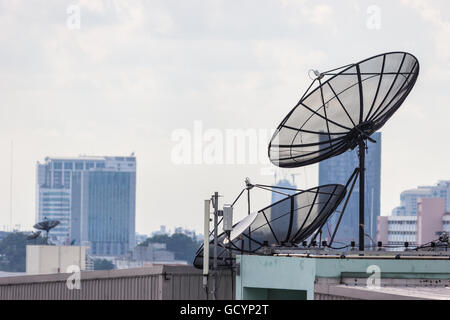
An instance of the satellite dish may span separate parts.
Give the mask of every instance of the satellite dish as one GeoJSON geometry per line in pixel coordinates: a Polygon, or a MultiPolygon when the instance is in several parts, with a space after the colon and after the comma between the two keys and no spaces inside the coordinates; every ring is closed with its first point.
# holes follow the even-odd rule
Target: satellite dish
{"type": "MultiPolygon", "coordinates": [[[[218,246],[217,262],[219,267],[229,267],[233,261],[229,253],[230,250],[236,253],[256,253],[266,244],[270,246],[296,246],[313,234],[316,230],[320,229],[341,202],[346,193],[346,188],[342,185],[326,185],[299,192],[283,199],[250,215],[234,226],[230,243],[224,240],[228,237],[224,232],[218,236],[218,246]]],[[[194,261],[194,266],[200,269],[203,265],[203,245],[197,252],[194,261]]],[[[211,239],[210,244],[212,253],[214,243],[211,239]]]]}
{"type": "MultiPolygon", "coordinates": [[[[365,224],[365,160],[366,140],[375,141],[369,137],[382,127],[403,103],[414,86],[418,77],[420,67],[417,58],[407,52],[391,52],[375,56],[354,64],[349,65],[321,73],[313,72],[316,77],[295,107],[291,110],[278,127],[269,144],[268,152],[271,162],[277,166],[287,168],[301,167],[322,161],[358,147],[359,151],[359,168],[355,168],[355,172],[348,181],[347,186],[353,180],[351,191],[357,178],[359,178],[359,250],[364,252],[365,224]],[[318,85],[313,87],[317,81],[318,85]]],[[[334,240],[334,233],[330,243],[334,240]]]]}
{"type": "Polygon", "coordinates": [[[416,57],[406,52],[392,52],[375,56],[360,62],[322,73],[316,72],[317,77],[294,108],[288,114],[278,127],[271,140],[268,151],[271,162],[277,166],[287,168],[300,167],[316,163],[355,148],[361,142],[369,139],[371,135],[381,128],[402,104],[412,89],[418,77],[419,71],[419,63],[416,57]],[[319,84],[314,87],[315,82],[319,84]]]}
{"type": "Polygon", "coordinates": [[[57,220],[49,220],[46,218],[44,218],[44,220],[38,223],[33,226],[34,228],[39,230],[46,231],[46,240],[48,244],[48,238],[50,230],[54,228],[61,223],[57,220]]]}
{"type": "Polygon", "coordinates": [[[56,220],[49,220],[46,218],[44,218],[44,220],[38,223],[33,226],[36,229],[46,231],[47,233],[52,229],[56,227],[56,226],[60,224],[60,221],[56,220]]]}
{"type": "Polygon", "coordinates": [[[41,231],[35,231],[37,232],[33,232],[27,236],[27,240],[33,240],[37,238],[41,235],[41,231]]]}
{"type": "Polygon", "coordinates": [[[234,240],[238,237],[250,227],[250,226],[255,220],[257,218],[258,212],[256,212],[251,214],[246,216],[246,217],[233,227],[233,229],[230,234],[230,238],[226,237],[223,242],[224,244],[228,244],[229,242],[234,240]]]}

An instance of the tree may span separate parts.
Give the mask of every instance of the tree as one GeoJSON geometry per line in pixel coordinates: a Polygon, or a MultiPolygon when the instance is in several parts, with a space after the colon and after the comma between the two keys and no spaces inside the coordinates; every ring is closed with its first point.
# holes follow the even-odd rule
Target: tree
{"type": "Polygon", "coordinates": [[[94,266],[94,270],[111,270],[115,269],[115,265],[110,261],[106,259],[95,259],[93,260],[94,266]]]}
{"type": "Polygon", "coordinates": [[[201,244],[200,242],[193,238],[181,233],[176,233],[170,236],[168,235],[156,235],[152,237],[146,239],[140,246],[147,246],[151,243],[162,243],[166,244],[167,250],[174,252],[176,260],[182,260],[186,261],[191,264],[192,264],[195,254],[201,244]]]}
{"type": "MultiPolygon", "coordinates": [[[[20,232],[14,232],[8,234],[4,239],[0,241],[0,270],[10,272],[26,272],[26,245],[31,243],[27,239],[28,234],[20,232]]],[[[33,244],[45,244],[45,238],[39,237],[32,241],[33,244]]]]}

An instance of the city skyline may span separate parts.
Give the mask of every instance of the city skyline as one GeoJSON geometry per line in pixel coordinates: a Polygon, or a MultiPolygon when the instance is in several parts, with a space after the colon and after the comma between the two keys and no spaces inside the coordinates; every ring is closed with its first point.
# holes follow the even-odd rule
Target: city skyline
{"type": "MultiPolygon", "coordinates": [[[[118,1],[79,1],[80,29],[68,28],[70,1],[58,1],[25,3],[2,0],[0,4],[0,39],[3,49],[0,55],[2,103],[0,110],[0,140],[2,176],[0,180],[0,226],[10,225],[10,147],[13,140],[13,223],[31,228],[35,210],[35,162],[49,155],[71,156],[80,154],[107,155],[136,153],[140,160],[137,176],[136,232],[148,233],[163,224],[173,227],[180,226],[202,231],[202,202],[217,190],[224,196],[223,201],[229,202],[241,188],[245,176],[261,183],[271,184],[273,175],[261,173],[269,164],[174,164],[171,155],[178,142],[172,136],[178,129],[194,133],[196,120],[203,124],[203,153],[211,143],[206,130],[214,130],[223,133],[227,130],[272,130],[297,101],[310,82],[307,71],[313,68],[321,70],[359,60],[383,52],[398,50],[411,52],[420,59],[422,71],[415,89],[383,130],[381,215],[388,215],[398,204],[398,194],[417,185],[429,185],[438,180],[449,179],[447,159],[450,151],[441,147],[447,144],[446,122],[450,115],[447,105],[450,97],[447,87],[450,77],[450,45],[450,4],[445,1],[378,1],[379,24],[373,24],[368,9],[373,3],[366,1],[332,2],[283,1],[249,2],[244,6],[217,1],[176,5],[161,1],[137,1],[132,5],[118,1]],[[174,195],[170,190],[175,186],[180,192],[174,195]]],[[[318,184],[317,165],[296,171],[298,188],[312,187],[318,184]]]]}

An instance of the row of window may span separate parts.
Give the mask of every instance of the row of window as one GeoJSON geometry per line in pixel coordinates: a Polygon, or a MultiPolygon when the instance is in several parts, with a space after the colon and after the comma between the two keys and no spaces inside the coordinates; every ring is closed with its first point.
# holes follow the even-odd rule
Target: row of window
{"type": "MultiPolygon", "coordinates": [[[[403,246],[404,244],[404,242],[396,241],[390,241],[389,240],[388,245],[398,245],[403,246]]],[[[409,242],[409,245],[412,246],[416,245],[416,242],[409,242]]]]}
{"type": "Polygon", "coordinates": [[[389,231],[388,234],[391,235],[414,235],[417,233],[413,231],[389,231]]]}
{"type": "Polygon", "coordinates": [[[43,196],[70,196],[70,193],[64,192],[43,192],[43,196]]]}
{"type": "Polygon", "coordinates": [[[52,208],[44,207],[46,208],[42,208],[42,212],[47,213],[57,213],[66,214],[66,215],[70,213],[70,208],[52,208]]]}
{"type": "Polygon", "coordinates": [[[79,170],[84,170],[84,169],[88,170],[95,167],[98,168],[105,168],[105,162],[97,162],[89,161],[87,162],[63,162],[65,163],[59,162],[53,162],[53,169],[56,170],[62,170],[63,168],[66,170],[74,170],[72,169],[79,170]]]}
{"type": "Polygon", "coordinates": [[[54,197],[43,197],[43,202],[70,202],[70,198],[54,197]]]}
{"type": "Polygon", "coordinates": [[[395,221],[391,220],[387,223],[389,223],[389,225],[415,225],[416,223],[416,221],[411,221],[413,220],[409,221],[407,220],[406,222],[405,220],[399,221],[395,221]]]}
{"type": "MultiPolygon", "coordinates": [[[[83,162],[79,161],[74,162],[70,161],[65,162],[55,161],[52,163],[54,171],[55,170],[62,170],[63,168],[66,170],[73,170],[75,167],[75,170],[84,170],[85,167],[87,170],[94,167],[99,168],[105,168],[105,162],[103,161],[87,161],[83,162]]],[[[120,161],[135,162],[136,159],[133,157],[116,157],[115,160],[120,161]]]]}

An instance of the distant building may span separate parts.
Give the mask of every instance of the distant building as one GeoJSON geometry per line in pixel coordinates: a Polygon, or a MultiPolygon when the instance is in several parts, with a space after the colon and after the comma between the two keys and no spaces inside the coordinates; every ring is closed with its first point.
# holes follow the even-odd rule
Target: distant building
{"type": "Polygon", "coordinates": [[[438,239],[440,234],[444,232],[450,233],[450,214],[446,213],[444,199],[440,198],[419,198],[416,203],[417,209],[416,208],[417,215],[410,216],[402,215],[380,216],[378,220],[377,241],[381,241],[385,245],[391,247],[391,250],[404,250],[404,245],[407,241],[409,246],[413,247],[422,245],[438,239]]]}
{"type": "Polygon", "coordinates": [[[271,198],[272,204],[284,199],[288,196],[286,195],[290,195],[300,192],[296,190],[288,190],[291,189],[297,189],[295,182],[295,177],[293,174],[291,179],[286,178],[288,177],[283,177],[279,178],[275,175],[275,186],[278,187],[283,188],[287,188],[285,189],[272,189],[278,192],[272,192],[272,194],[271,198]],[[280,192],[282,193],[277,193],[280,192]]]}
{"type": "Polygon", "coordinates": [[[136,233],[135,240],[136,238],[136,244],[134,245],[138,245],[146,240],[148,237],[147,235],[136,233]]]}
{"type": "Polygon", "coordinates": [[[412,247],[417,245],[417,216],[379,216],[377,226],[377,241],[381,241],[384,246],[391,246],[391,250],[404,250],[404,245],[406,241],[412,247]]]}
{"type": "Polygon", "coordinates": [[[165,225],[161,225],[160,228],[160,230],[152,232],[151,236],[162,235],[168,235],[169,233],[169,232],[165,225]]]}
{"type": "Polygon", "coordinates": [[[162,243],[151,243],[146,246],[137,246],[125,256],[116,258],[114,261],[115,266],[119,269],[137,268],[146,267],[159,264],[178,265],[188,265],[187,261],[175,260],[175,253],[171,251],[167,250],[166,244],[162,243]]]}
{"type": "Polygon", "coordinates": [[[174,234],[183,234],[194,239],[195,237],[196,239],[196,234],[195,230],[188,229],[181,227],[176,227],[174,231],[174,234]]]}
{"type": "Polygon", "coordinates": [[[165,243],[151,243],[147,246],[136,246],[131,252],[131,260],[152,262],[157,261],[171,261],[175,260],[175,256],[174,252],[167,250],[165,243]]]}
{"type": "MultiPolygon", "coordinates": [[[[371,136],[377,143],[367,141],[368,149],[366,154],[365,195],[365,232],[373,241],[376,237],[377,225],[377,217],[380,216],[380,196],[381,162],[381,151],[382,137],[381,132],[377,132],[371,136]]],[[[345,185],[354,171],[359,165],[358,151],[355,149],[346,152],[338,156],[319,162],[319,185],[323,185],[339,183],[345,185]]],[[[334,241],[348,244],[351,241],[358,241],[359,225],[359,178],[356,183],[346,209],[334,241]]],[[[345,201],[343,201],[329,221],[330,228],[334,228],[338,222],[339,213],[342,209],[345,201]]],[[[347,191],[349,193],[350,186],[347,191]]]]}
{"type": "Polygon", "coordinates": [[[37,171],[36,222],[45,218],[58,220],[62,223],[50,232],[51,240],[58,244],[90,245],[90,254],[100,256],[115,256],[124,254],[135,246],[135,208],[136,186],[136,160],[135,156],[125,157],[89,157],[82,156],[73,158],[46,158],[45,164],[37,163],[37,171]]]}
{"type": "Polygon", "coordinates": [[[402,192],[400,197],[401,199],[401,205],[393,209],[392,215],[397,216],[417,216],[417,203],[418,199],[431,198],[440,198],[444,199],[446,212],[450,212],[450,181],[440,181],[434,186],[419,186],[418,188],[414,189],[407,190],[402,192]]]}

